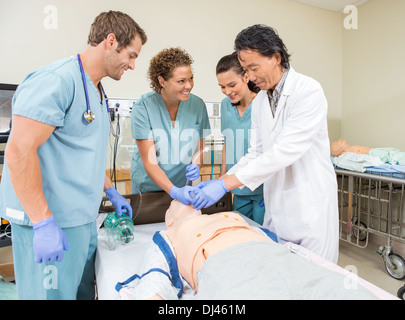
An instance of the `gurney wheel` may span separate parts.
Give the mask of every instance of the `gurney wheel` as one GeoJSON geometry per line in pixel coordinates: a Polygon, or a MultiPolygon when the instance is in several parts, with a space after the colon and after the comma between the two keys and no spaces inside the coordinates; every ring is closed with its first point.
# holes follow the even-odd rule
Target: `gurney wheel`
{"type": "Polygon", "coordinates": [[[405,286],[404,286],[399,289],[397,294],[398,298],[403,299],[401,300],[405,300],[404,298],[405,296],[405,286]]]}
{"type": "Polygon", "coordinates": [[[405,278],[405,260],[399,255],[394,253],[390,253],[386,259],[390,259],[390,261],[392,265],[392,268],[386,261],[385,263],[385,267],[388,273],[394,278],[398,280],[405,278]]]}
{"type": "Polygon", "coordinates": [[[356,218],[352,223],[352,235],[360,241],[365,241],[367,237],[367,231],[363,229],[367,229],[367,226],[362,222],[358,222],[358,220],[356,218]]]}

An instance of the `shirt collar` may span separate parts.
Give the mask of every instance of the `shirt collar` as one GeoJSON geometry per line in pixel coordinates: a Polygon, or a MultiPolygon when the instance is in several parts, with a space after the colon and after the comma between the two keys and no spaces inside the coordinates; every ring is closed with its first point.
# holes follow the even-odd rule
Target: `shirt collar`
{"type": "Polygon", "coordinates": [[[273,91],[269,90],[267,90],[269,96],[280,95],[283,89],[284,85],[285,82],[288,74],[289,69],[285,69],[282,77],[277,85],[273,91]]]}

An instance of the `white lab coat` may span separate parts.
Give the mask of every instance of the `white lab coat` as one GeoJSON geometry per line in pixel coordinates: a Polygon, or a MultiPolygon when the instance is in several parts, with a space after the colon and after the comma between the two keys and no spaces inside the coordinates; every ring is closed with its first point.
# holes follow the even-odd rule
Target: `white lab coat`
{"type": "Polygon", "coordinates": [[[320,84],[311,78],[296,72],[290,67],[274,118],[272,114],[266,91],[259,92],[252,105],[252,133],[248,153],[226,174],[233,174],[252,191],[263,183],[266,210],[263,226],[276,233],[280,240],[294,242],[333,262],[337,262],[339,241],[337,191],[337,181],[330,158],[330,145],[327,128],[327,102],[320,84]]]}

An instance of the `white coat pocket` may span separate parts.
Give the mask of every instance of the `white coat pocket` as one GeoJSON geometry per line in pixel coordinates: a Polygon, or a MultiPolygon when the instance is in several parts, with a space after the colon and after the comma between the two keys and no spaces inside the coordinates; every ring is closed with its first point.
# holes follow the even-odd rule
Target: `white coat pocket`
{"type": "Polygon", "coordinates": [[[315,232],[314,228],[317,217],[315,197],[308,183],[306,183],[300,186],[283,191],[279,202],[280,206],[277,210],[277,221],[275,221],[276,225],[277,235],[282,239],[293,242],[298,244],[301,243],[302,239],[315,232]]]}

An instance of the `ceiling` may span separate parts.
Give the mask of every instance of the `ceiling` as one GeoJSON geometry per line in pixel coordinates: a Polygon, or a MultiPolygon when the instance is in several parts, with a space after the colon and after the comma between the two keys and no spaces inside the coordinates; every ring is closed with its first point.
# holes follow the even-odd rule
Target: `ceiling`
{"type": "Polygon", "coordinates": [[[356,5],[354,6],[360,5],[370,0],[288,0],[296,2],[328,10],[340,12],[343,12],[344,7],[348,5],[356,5]]]}

